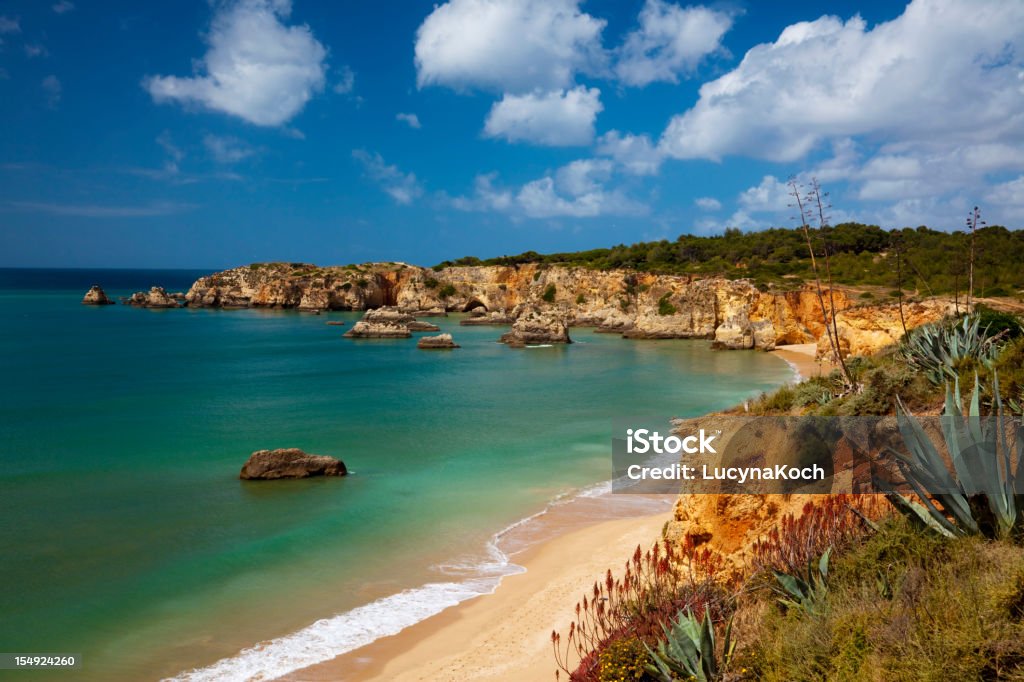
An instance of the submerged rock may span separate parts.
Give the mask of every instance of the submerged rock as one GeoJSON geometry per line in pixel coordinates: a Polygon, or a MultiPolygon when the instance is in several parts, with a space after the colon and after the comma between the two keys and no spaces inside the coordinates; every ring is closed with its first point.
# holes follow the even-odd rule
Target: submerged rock
{"type": "Polygon", "coordinates": [[[345,464],[340,460],[327,456],[307,454],[297,447],[271,450],[258,450],[251,455],[240,471],[239,478],[243,480],[271,480],[287,478],[303,478],[315,476],[343,476],[348,474],[345,464]]]}
{"type": "Polygon", "coordinates": [[[102,288],[98,285],[93,285],[85,295],[82,300],[82,305],[112,305],[116,303],[109,299],[102,288]]]}
{"type": "Polygon", "coordinates": [[[139,307],[152,308],[175,308],[182,307],[180,303],[174,299],[172,295],[168,295],[163,287],[154,286],[147,292],[136,292],[127,301],[128,305],[139,307]]]}
{"type": "Polygon", "coordinates": [[[568,328],[562,317],[555,312],[550,310],[543,311],[530,310],[518,318],[514,323],[511,331],[501,336],[499,342],[508,344],[513,347],[520,347],[528,345],[555,344],[567,344],[572,343],[568,332],[568,328]]]}
{"type": "Polygon", "coordinates": [[[425,336],[420,338],[417,344],[418,348],[425,349],[453,349],[461,347],[455,343],[451,334],[441,334],[436,336],[425,336]]]}

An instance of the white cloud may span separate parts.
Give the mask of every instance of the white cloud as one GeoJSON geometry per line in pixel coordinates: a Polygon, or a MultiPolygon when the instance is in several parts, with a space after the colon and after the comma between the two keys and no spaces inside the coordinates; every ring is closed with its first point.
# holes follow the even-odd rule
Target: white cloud
{"type": "Polygon", "coordinates": [[[24,50],[27,57],[32,58],[49,56],[49,51],[43,44],[25,44],[24,50]]]}
{"type": "Polygon", "coordinates": [[[15,33],[19,33],[21,29],[18,17],[12,18],[5,16],[0,16],[0,34],[15,33]]]}
{"type": "Polygon", "coordinates": [[[588,218],[611,215],[642,215],[648,212],[647,206],[629,197],[622,189],[608,186],[613,178],[614,163],[607,159],[582,159],[570,163],[558,169],[553,173],[526,183],[517,189],[498,187],[495,173],[477,176],[472,197],[455,197],[450,204],[457,209],[467,211],[496,211],[529,218],[550,218],[563,217],[588,218]]]}
{"type": "Polygon", "coordinates": [[[367,176],[376,183],[397,202],[404,205],[410,204],[422,194],[423,190],[414,173],[404,173],[396,166],[387,164],[379,153],[371,153],[361,149],[352,151],[352,157],[361,163],[367,176]]]}
{"type": "Polygon", "coordinates": [[[580,11],[580,0],[451,0],[434,9],[417,30],[415,56],[418,86],[443,85],[459,90],[475,88],[520,94],[538,89],[551,90],[571,87],[576,72],[594,72],[602,68],[604,57],[599,38],[606,22],[580,11]]]}
{"type": "Polygon", "coordinates": [[[698,197],[694,202],[697,207],[702,210],[711,212],[720,210],[722,206],[721,202],[717,199],[712,197],[698,197]]]}
{"type": "Polygon", "coordinates": [[[497,173],[489,173],[476,176],[474,183],[474,193],[471,198],[463,197],[456,197],[451,200],[452,207],[464,211],[492,211],[507,212],[513,208],[514,196],[512,191],[506,188],[496,187],[497,173]]]}
{"type": "Polygon", "coordinates": [[[739,204],[746,209],[752,211],[782,211],[787,209],[792,201],[788,184],[771,175],[765,175],[757,186],[751,187],[741,193],[738,200],[739,204]]]}
{"type": "Polygon", "coordinates": [[[601,136],[597,141],[596,153],[603,156],[610,156],[628,172],[634,175],[653,175],[657,173],[660,167],[663,157],[659,150],[653,145],[649,137],[645,135],[622,134],[615,129],[601,136]]]}
{"type": "Polygon", "coordinates": [[[735,70],[702,86],[696,106],[672,120],[660,140],[663,150],[674,157],[718,159],[726,155],[738,154],[780,161],[799,160],[823,140],[859,136],[912,143],[941,141],[946,145],[992,142],[1009,135],[1019,141],[1023,136],[1024,88],[1021,83],[1021,68],[1014,56],[1024,51],[1024,3],[993,0],[913,0],[899,18],[870,28],[858,15],[845,22],[834,16],[788,26],[775,42],[752,47],[735,70]]]}
{"type": "Polygon", "coordinates": [[[54,75],[49,75],[42,80],[40,85],[46,99],[47,106],[54,109],[60,102],[62,94],[62,85],[58,78],[54,75]]]}
{"type": "Polygon", "coordinates": [[[312,97],[324,87],[326,50],[306,25],[286,26],[283,22],[290,14],[291,0],[238,0],[219,5],[206,38],[209,49],[197,65],[197,75],[192,77],[158,76],[145,79],[144,85],[155,101],[198,105],[208,109],[236,116],[256,125],[267,126],[282,125],[298,114],[312,97]]]}
{"type": "Polygon", "coordinates": [[[257,151],[244,141],[232,136],[220,136],[208,134],[203,137],[203,143],[211,157],[218,163],[227,164],[237,163],[254,155],[257,151]]]}
{"type": "Polygon", "coordinates": [[[339,76],[338,80],[334,86],[333,91],[338,94],[350,94],[354,90],[355,80],[355,73],[349,66],[345,65],[339,69],[339,76]]]}
{"type": "Polygon", "coordinates": [[[693,72],[706,56],[722,50],[721,39],[732,26],[732,16],[725,12],[713,10],[703,6],[682,7],[662,0],[647,0],[639,15],[639,27],[628,35],[619,51],[615,72],[620,81],[629,86],[644,86],[654,81],[678,82],[679,75],[693,72]]]}
{"type": "Polygon", "coordinates": [[[421,129],[421,123],[416,113],[405,113],[403,112],[396,114],[396,120],[405,123],[410,127],[414,129],[421,129]]]}
{"type": "Polygon", "coordinates": [[[73,3],[68,0],[61,0],[52,6],[52,10],[56,13],[60,15],[72,11],[75,7],[73,3]]]}
{"type": "Polygon", "coordinates": [[[599,89],[580,86],[571,90],[521,95],[506,94],[503,99],[492,106],[485,123],[484,134],[489,137],[499,137],[511,142],[527,142],[548,146],[573,146],[590,144],[594,135],[594,122],[598,113],[603,109],[599,89]]]}

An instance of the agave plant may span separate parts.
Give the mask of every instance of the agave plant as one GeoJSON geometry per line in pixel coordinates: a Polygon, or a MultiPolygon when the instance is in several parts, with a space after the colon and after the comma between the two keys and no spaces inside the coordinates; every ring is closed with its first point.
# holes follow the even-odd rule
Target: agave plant
{"type": "Polygon", "coordinates": [[[1024,435],[1019,422],[1010,423],[1004,416],[997,375],[994,375],[994,418],[982,418],[980,412],[980,387],[977,375],[970,405],[965,415],[959,383],[953,388],[947,385],[944,414],[940,421],[952,471],[919,422],[898,399],[897,422],[909,454],[895,453],[897,465],[916,495],[918,500],[890,491],[886,494],[895,507],[911,520],[947,537],[978,535],[995,538],[1004,538],[1018,534],[1024,524],[1024,498],[1017,477],[1024,477],[1024,435]],[[1009,431],[1016,431],[1012,446],[1009,437],[1009,431]]]}
{"type": "Polygon", "coordinates": [[[725,628],[722,656],[719,661],[713,622],[707,607],[703,617],[699,622],[691,610],[680,611],[671,627],[663,626],[664,636],[654,651],[647,647],[653,663],[647,665],[647,671],[663,682],[671,682],[680,678],[702,682],[712,682],[722,679],[734,652],[735,644],[731,638],[731,617],[725,628]]]}
{"type": "Polygon", "coordinates": [[[987,327],[981,328],[979,315],[964,316],[961,322],[950,326],[943,323],[935,323],[918,328],[910,334],[900,349],[902,356],[909,364],[922,372],[934,385],[957,378],[957,370],[961,362],[968,358],[973,358],[990,368],[999,351],[998,342],[1000,335],[989,336],[987,327]]]}
{"type": "Polygon", "coordinates": [[[831,547],[824,553],[817,562],[810,561],[807,567],[806,576],[795,576],[776,570],[772,571],[778,584],[774,589],[780,596],[779,601],[788,608],[799,608],[812,615],[819,614],[822,610],[827,589],[826,579],[828,575],[831,547]]]}

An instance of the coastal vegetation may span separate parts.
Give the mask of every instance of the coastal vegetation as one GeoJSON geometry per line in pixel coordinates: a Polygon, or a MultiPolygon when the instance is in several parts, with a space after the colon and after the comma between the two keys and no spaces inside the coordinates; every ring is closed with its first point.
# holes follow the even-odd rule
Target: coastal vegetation
{"type": "Polygon", "coordinates": [[[910,331],[899,344],[849,364],[858,382],[853,390],[838,371],[783,387],[737,411],[763,415],[897,415],[909,455],[897,459],[898,468],[919,494],[841,495],[813,498],[797,513],[791,513],[738,554],[719,553],[702,538],[687,534],[675,544],[665,538],[659,550],[634,554],[625,579],[654,560],[661,587],[606,599],[620,582],[610,573],[577,608],[567,641],[577,647],[579,665],[570,666],[564,639],[553,632],[557,663],[570,680],[725,681],[988,679],[1024,680],[1024,500],[1016,477],[1024,466],[1021,421],[1024,392],[1024,334],[1018,317],[983,309],[910,331]],[[913,414],[943,415],[947,460],[927,438],[913,414]],[[972,386],[969,401],[960,386],[972,386]]]}
{"type": "MultiPolygon", "coordinates": [[[[970,276],[971,246],[974,242],[974,297],[1018,296],[1024,285],[1024,273],[1018,265],[1024,261],[1024,231],[1012,231],[1000,226],[981,226],[969,233],[964,231],[944,232],[924,226],[886,230],[873,225],[848,222],[825,227],[832,281],[837,285],[878,288],[871,296],[898,299],[905,291],[919,296],[952,295],[965,305],[970,276]]],[[[578,266],[597,270],[624,269],[663,274],[749,278],[763,286],[795,287],[814,278],[814,269],[802,228],[775,227],[767,230],[745,232],[734,227],[717,236],[680,235],[677,239],[635,243],[583,251],[542,254],[534,251],[483,259],[471,256],[441,262],[435,268],[485,265],[515,266],[527,263],[578,266]]],[[[814,243],[815,256],[823,258],[826,252],[822,242],[814,243]]]]}

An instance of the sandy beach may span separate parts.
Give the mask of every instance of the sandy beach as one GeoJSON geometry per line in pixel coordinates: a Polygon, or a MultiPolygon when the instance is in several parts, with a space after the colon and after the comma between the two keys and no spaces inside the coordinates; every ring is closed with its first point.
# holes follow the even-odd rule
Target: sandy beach
{"type": "Polygon", "coordinates": [[[830,362],[816,360],[817,343],[807,343],[805,344],[794,344],[777,346],[771,353],[789,363],[800,375],[798,381],[830,373],[834,367],[830,362]]]}
{"type": "Polygon", "coordinates": [[[397,634],[327,662],[295,672],[281,679],[292,681],[334,680],[357,681],[438,681],[491,680],[514,681],[554,680],[555,665],[550,640],[552,630],[567,631],[575,604],[609,568],[618,573],[638,544],[647,547],[657,540],[670,513],[659,514],[606,521],[567,533],[523,552],[514,561],[528,569],[524,573],[506,578],[495,592],[460,604],[397,634]]]}

